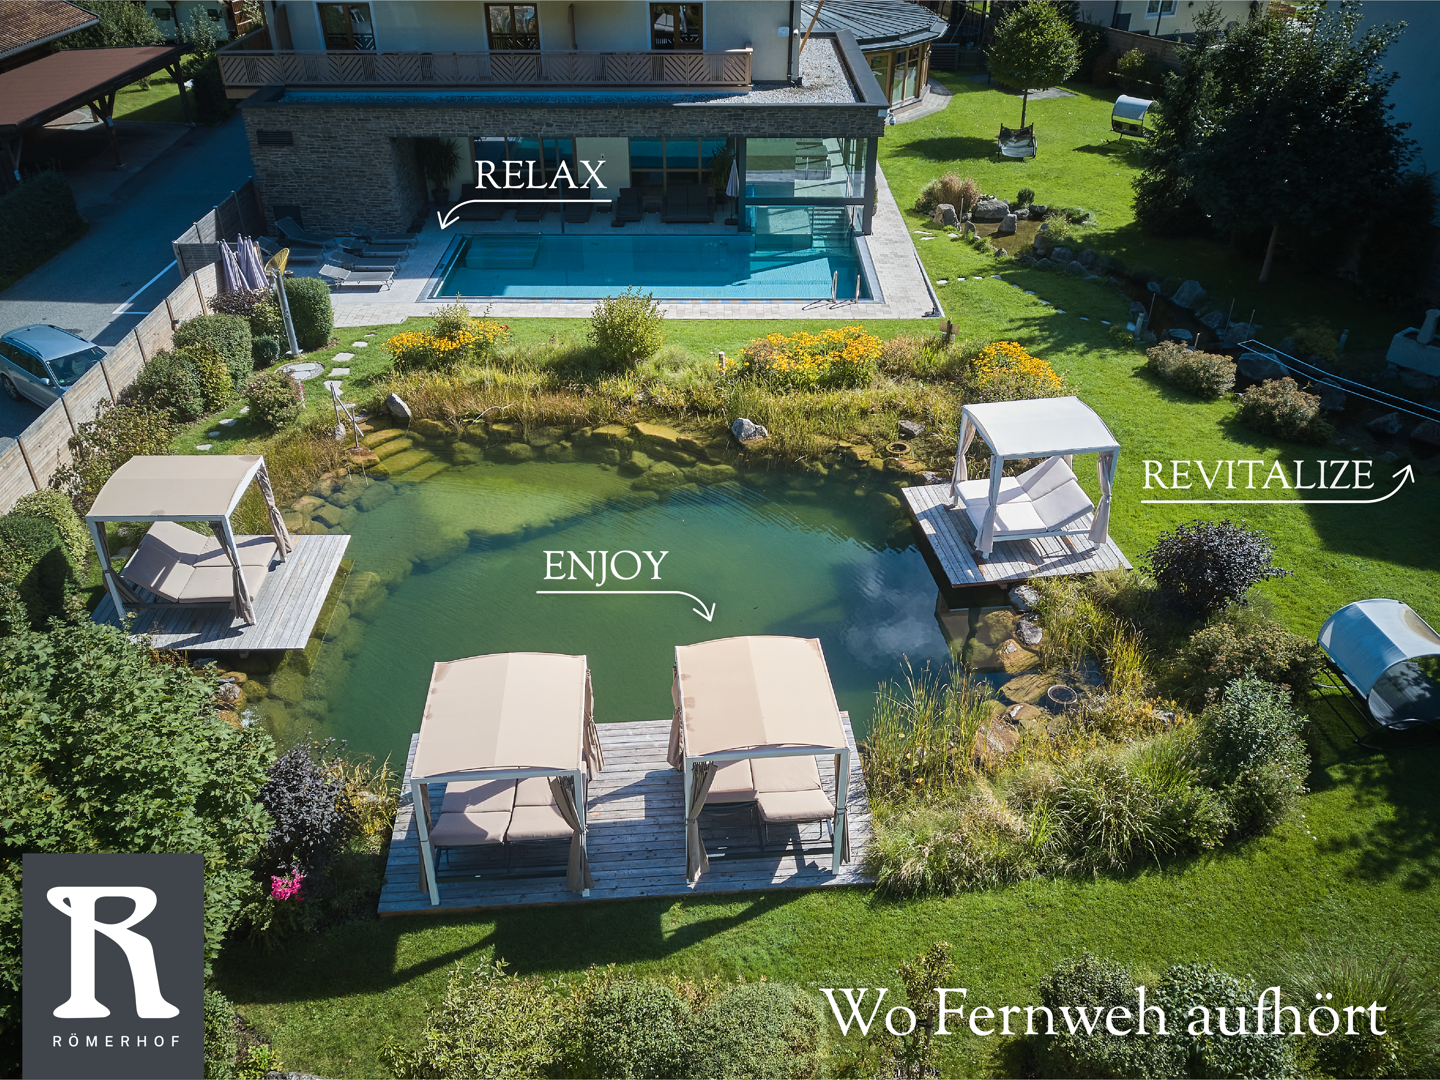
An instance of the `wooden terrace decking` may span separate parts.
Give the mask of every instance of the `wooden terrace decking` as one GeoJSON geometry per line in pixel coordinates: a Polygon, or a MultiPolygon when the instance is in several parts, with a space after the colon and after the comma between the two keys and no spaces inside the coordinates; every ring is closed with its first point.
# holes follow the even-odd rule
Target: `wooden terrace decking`
{"type": "MultiPolygon", "coordinates": [[[[412,738],[402,785],[402,804],[396,820],[379,908],[381,916],[423,912],[449,913],[534,904],[585,903],[600,900],[785,889],[803,889],[872,883],[859,869],[871,833],[870,810],[848,714],[841,713],[851,759],[848,806],[851,860],[832,875],[828,831],[797,852],[795,827],[772,829],[767,852],[758,851],[757,836],[748,826],[736,827],[737,810],[702,815],[702,830],[711,859],[710,869],[693,887],[686,883],[682,775],[666,762],[670,720],[599,724],[606,768],[591,779],[588,796],[589,849],[594,885],[589,898],[565,890],[562,848],[558,873],[546,876],[495,876],[482,879],[447,880],[444,862],[440,872],[440,905],[434,908],[420,885],[418,836],[409,799],[411,767],[418,735],[412,738]]],[[[822,783],[833,792],[834,756],[818,759],[822,783]]],[[[438,814],[445,786],[439,783],[431,788],[432,813],[438,814]]],[[[815,838],[817,826],[804,826],[805,836],[815,838]]]]}
{"type": "MultiPolygon", "coordinates": [[[[258,651],[304,649],[319,616],[350,539],[348,535],[294,535],[294,548],[286,560],[271,569],[255,600],[256,624],[249,626],[237,625],[229,605],[197,605],[166,603],[142,607],[131,630],[134,635],[150,635],[155,648],[212,652],[258,651]]],[[[112,599],[107,593],[93,615],[94,622],[118,625],[112,599]]]]}
{"type": "MultiPolygon", "coordinates": [[[[997,542],[989,559],[978,559],[974,546],[976,530],[965,510],[953,511],[948,508],[950,485],[946,483],[905,488],[902,493],[925,540],[954,587],[1011,583],[1041,577],[1078,575],[1131,566],[1111,536],[1104,545],[1092,545],[1086,537],[1050,537],[1027,540],[997,542]]],[[[1094,517],[1088,514],[1070,527],[1082,531],[1088,529],[1094,517]]]]}

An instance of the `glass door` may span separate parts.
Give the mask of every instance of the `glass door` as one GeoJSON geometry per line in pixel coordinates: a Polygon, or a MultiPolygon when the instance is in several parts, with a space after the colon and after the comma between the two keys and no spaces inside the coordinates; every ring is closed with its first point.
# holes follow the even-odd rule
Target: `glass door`
{"type": "Polygon", "coordinates": [[[327,51],[374,51],[376,47],[370,4],[345,4],[325,3],[318,6],[323,38],[327,51]]]}

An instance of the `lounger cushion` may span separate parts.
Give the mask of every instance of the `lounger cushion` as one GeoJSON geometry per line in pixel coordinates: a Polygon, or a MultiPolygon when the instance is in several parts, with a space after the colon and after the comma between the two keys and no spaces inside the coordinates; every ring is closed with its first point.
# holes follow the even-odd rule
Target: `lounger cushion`
{"type": "Polygon", "coordinates": [[[516,787],[515,806],[549,806],[555,801],[550,786],[548,777],[531,777],[519,781],[516,787]]]}
{"type": "MultiPolygon", "coordinates": [[[[1057,530],[1095,508],[1062,458],[1056,456],[1018,477],[1002,477],[996,516],[996,538],[1019,534],[1043,534],[1057,530]]],[[[989,479],[979,479],[959,483],[957,490],[966,511],[978,531],[982,527],[989,508],[989,479]]]]}
{"type": "Polygon", "coordinates": [[[750,762],[756,790],[760,793],[821,790],[820,778],[815,758],[811,756],[756,758],[750,762]]]}
{"type": "MultiPolygon", "coordinates": [[[[171,601],[193,603],[229,603],[233,594],[232,568],[228,555],[217,538],[188,529],[177,522],[155,522],[121,573],[125,579],[171,601]]],[[[278,550],[272,536],[236,536],[236,543],[243,571],[252,596],[257,596],[278,550]]]]}
{"type": "Polygon", "coordinates": [[[490,781],[455,781],[447,784],[441,813],[483,813],[490,812],[509,813],[514,804],[516,784],[514,780],[494,780],[490,781]]]}
{"type": "Polygon", "coordinates": [[[544,806],[534,805],[517,805],[511,815],[506,836],[507,841],[516,842],[531,840],[566,839],[572,837],[573,831],[552,802],[544,806]]]}
{"type": "Polygon", "coordinates": [[[720,766],[716,773],[706,797],[706,805],[753,802],[756,795],[750,760],[740,760],[720,766]]]}
{"type": "Polygon", "coordinates": [[[763,820],[770,824],[811,822],[834,817],[835,810],[833,803],[823,792],[817,789],[801,791],[760,792],[757,798],[758,809],[763,820]]]}
{"type": "MultiPolygon", "coordinates": [[[[233,569],[228,563],[222,566],[208,566],[194,567],[177,596],[167,597],[183,603],[198,604],[227,604],[232,601],[234,592],[233,569]]],[[[257,597],[266,580],[268,572],[265,566],[247,565],[242,563],[242,569],[252,600],[257,597]]]]}
{"type": "Polygon", "coordinates": [[[503,843],[512,816],[505,812],[481,812],[477,813],[442,813],[430,832],[431,844],[436,847],[478,846],[503,843]]]}

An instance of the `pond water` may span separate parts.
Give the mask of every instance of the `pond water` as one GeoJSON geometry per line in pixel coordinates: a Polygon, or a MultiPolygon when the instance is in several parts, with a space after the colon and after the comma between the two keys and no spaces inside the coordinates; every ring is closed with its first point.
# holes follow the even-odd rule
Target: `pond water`
{"type": "Polygon", "coordinates": [[[772,634],[820,638],[840,702],[863,738],[879,682],[903,676],[905,662],[947,667],[951,656],[936,615],[937,588],[926,562],[909,537],[886,477],[838,473],[827,478],[759,472],[708,486],[690,484],[662,499],[652,492],[636,492],[620,470],[588,462],[484,463],[447,468],[419,483],[373,481],[332,528],[350,533],[354,569],[331,619],[325,641],[298,671],[294,659],[266,679],[272,688],[256,709],[283,744],[313,733],[344,738],[352,751],[403,761],[410,735],[417,730],[433,662],[478,654],[529,650],[587,654],[592,673],[599,722],[665,718],[672,712],[669,693],[674,646],[733,635],[772,634]],[[571,560],[570,551],[599,576],[598,552],[635,552],[611,559],[602,590],[571,560]],[[620,595],[616,589],[679,590],[694,595],[620,595]],[[587,595],[537,595],[545,589],[579,590],[587,595]],[[712,622],[694,609],[714,605],[712,622]]]}

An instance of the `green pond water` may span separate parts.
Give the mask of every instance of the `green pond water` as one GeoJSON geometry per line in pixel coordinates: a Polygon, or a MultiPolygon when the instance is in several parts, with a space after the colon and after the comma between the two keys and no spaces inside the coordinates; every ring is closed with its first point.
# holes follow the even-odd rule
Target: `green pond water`
{"type": "MultiPolygon", "coordinates": [[[[410,736],[418,727],[433,662],[507,650],[587,654],[593,678],[597,719],[602,722],[666,718],[672,712],[669,693],[674,646],[736,635],[771,634],[820,638],[840,702],[863,737],[879,682],[902,676],[905,662],[948,666],[951,655],[935,616],[937,588],[925,561],[899,523],[892,485],[883,480],[756,474],[718,485],[677,490],[664,501],[632,491],[630,479],[595,463],[534,463],[455,466],[419,484],[379,482],[337,528],[350,533],[354,568],[324,643],[312,656],[306,678],[290,663],[268,680],[274,688],[257,710],[282,743],[313,733],[347,739],[350,750],[403,761],[410,736]],[[631,581],[607,579],[603,589],[681,590],[714,607],[713,621],[705,621],[685,595],[605,595],[563,555],[564,580],[547,580],[547,552],[576,552],[599,572],[594,551],[639,553],[641,573],[631,581]],[[588,595],[536,595],[544,589],[581,589],[588,595]],[[646,551],[662,557],[657,581],[646,551]]],[[[613,563],[627,577],[636,567],[629,555],[613,563]]]]}

